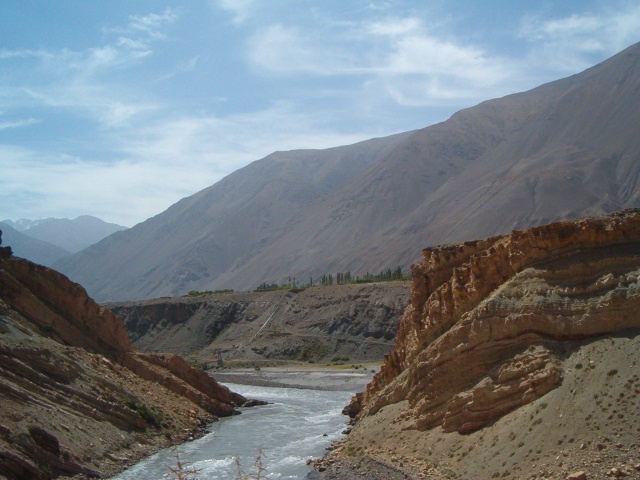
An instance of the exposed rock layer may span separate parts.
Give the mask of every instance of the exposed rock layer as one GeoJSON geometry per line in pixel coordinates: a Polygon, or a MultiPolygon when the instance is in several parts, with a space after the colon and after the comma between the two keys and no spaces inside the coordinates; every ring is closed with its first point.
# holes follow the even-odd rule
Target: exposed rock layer
{"type": "MultiPolygon", "coordinates": [[[[400,322],[393,352],[386,357],[384,365],[364,393],[354,398],[346,412],[360,419],[353,432],[365,432],[372,424],[388,421],[399,422],[433,441],[446,438],[452,444],[465,444],[458,434],[505,428],[501,418],[519,419],[524,406],[534,403],[546,407],[541,398],[561,386],[566,378],[586,389],[577,406],[566,400],[562,414],[579,418],[583,411],[591,411],[584,424],[598,414],[598,427],[608,422],[617,427],[620,419],[628,428],[623,427],[619,436],[635,437],[638,420],[633,399],[629,405],[625,397],[638,398],[637,375],[631,375],[639,358],[637,349],[629,347],[628,367],[613,363],[603,376],[608,390],[602,392],[599,378],[583,384],[578,371],[567,372],[567,360],[591,344],[601,342],[611,335],[623,335],[636,340],[640,326],[640,210],[628,210],[606,216],[552,224],[485,240],[424,249],[422,262],[413,267],[412,301],[400,322]],[[595,406],[597,398],[618,391],[615,416],[604,417],[595,406]],[[383,411],[397,412],[385,421],[383,411]],[[624,372],[629,378],[617,377],[624,372]]],[[[534,444],[532,438],[522,440],[520,447],[541,451],[543,446],[534,444]]],[[[367,435],[363,433],[346,442],[366,441],[367,435]]],[[[455,469],[465,478],[469,474],[458,465],[455,469]]],[[[563,395],[574,395],[576,391],[563,388],[563,395]]],[[[499,468],[484,475],[475,478],[490,478],[499,468]]],[[[399,434],[394,444],[411,435],[399,434]]],[[[576,430],[579,426],[569,425],[568,430],[576,430]]],[[[587,368],[581,361],[577,368],[587,368]]],[[[584,430],[584,436],[595,436],[584,430]]]]}
{"type": "Polygon", "coordinates": [[[563,341],[592,337],[640,326],[637,310],[640,304],[640,210],[630,210],[600,218],[588,218],[572,222],[560,222],[485,240],[424,249],[422,262],[413,267],[412,301],[399,325],[393,351],[360,400],[366,414],[373,414],[384,405],[408,398],[420,429],[442,425],[446,431],[469,431],[495,420],[505,413],[546,393],[560,383],[562,376],[553,359],[555,346],[563,341]]]}
{"type": "Polygon", "coordinates": [[[5,254],[0,260],[0,463],[0,475],[9,478],[50,478],[62,475],[102,476],[106,472],[114,472],[160,445],[183,439],[204,422],[237,413],[236,408],[246,402],[245,398],[228,390],[203,372],[190,366],[181,358],[171,354],[140,354],[133,349],[121,320],[110,311],[92,301],[82,288],[57,272],[5,254]]]}
{"type": "Polygon", "coordinates": [[[375,284],[347,285],[263,292],[203,295],[160,299],[106,305],[122,318],[136,348],[147,352],[168,351],[208,362],[216,359],[216,350],[222,350],[224,362],[264,364],[290,360],[325,362],[338,358],[350,361],[377,361],[391,349],[397,322],[409,300],[409,282],[384,282],[375,284]]]}

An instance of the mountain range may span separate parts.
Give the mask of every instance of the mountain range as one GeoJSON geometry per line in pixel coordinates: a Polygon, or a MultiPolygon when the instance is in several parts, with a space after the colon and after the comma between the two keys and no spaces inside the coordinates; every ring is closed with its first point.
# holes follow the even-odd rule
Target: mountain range
{"type": "Polygon", "coordinates": [[[50,266],[57,261],[72,254],[70,252],[61,247],[48,242],[36,239],[14,228],[4,221],[0,223],[0,231],[2,231],[3,243],[11,248],[16,256],[24,258],[41,265],[50,266]]]}
{"type": "Polygon", "coordinates": [[[51,266],[57,261],[81,250],[99,241],[117,231],[126,230],[123,226],[106,222],[94,216],[83,215],[74,219],[62,218],[50,218],[34,220],[26,219],[20,219],[16,221],[4,220],[0,223],[0,228],[4,234],[4,244],[11,246],[16,255],[46,266],[51,266]]]}
{"type": "Polygon", "coordinates": [[[423,247],[507,233],[512,230],[585,215],[604,213],[640,205],[640,138],[637,127],[640,123],[640,43],[581,73],[524,92],[488,101],[454,114],[449,120],[423,129],[327,150],[304,150],[274,153],[237,171],[208,188],[178,202],[163,213],[58,262],[55,267],[83,285],[98,300],[124,300],[183,294],[189,291],[222,288],[249,290],[264,282],[282,282],[290,276],[306,282],[323,274],[348,271],[360,275],[399,265],[404,268],[418,260],[423,247]]]}

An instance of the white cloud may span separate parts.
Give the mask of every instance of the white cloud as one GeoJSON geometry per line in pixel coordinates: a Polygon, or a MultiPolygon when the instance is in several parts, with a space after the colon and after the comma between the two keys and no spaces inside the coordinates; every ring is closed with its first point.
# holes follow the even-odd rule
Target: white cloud
{"type": "Polygon", "coordinates": [[[348,51],[344,49],[344,45],[334,44],[329,39],[325,39],[324,45],[309,32],[303,32],[294,27],[290,27],[279,24],[273,24],[259,31],[250,38],[249,42],[248,59],[255,68],[265,73],[286,75],[309,74],[320,76],[352,74],[362,72],[362,68],[358,66],[360,62],[348,51]]]}
{"type": "Polygon", "coordinates": [[[367,138],[367,134],[344,134],[325,130],[318,126],[326,119],[310,113],[297,111],[289,104],[280,102],[264,110],[222,117],[212,115],[202,116],[178,116],[165,119],[138,129],[132,134],[125,137],[119,136],[118,144],[123,145],[122,156],[136,160],[152,159],[156,165],[173,166],[177,164],[188,165],[190,169],[201,169],[208,172],[201,177],[201,189],[213,183],[210,177],[229,173],[250,161],[258,159],[276,150],[286,150],[302,148],[324,148],[356,142],[367,138]]]}
{"type": "Polygon", "coordinates": [[[147,42],[139,40],[134,40],[130,38],[126,37],[119,37],[116,44],[120,47],[123,47],[130,50],[144,51],[148,51],[149,47],[147,42]]]}
{"type": "Polygon", "coordinates": [[[255,2],[254,0],[218,0],[213,4],[219,8],[231,12],[233,16],[233,23],[238,24],[244,23],[248,18],[252,16],[252,13],[255,2]]]}
{"type": "Polygon", "coordinates": [[[108,128],[116,128],[130,125],[131,120],[140,115],[149,112],[155,111],[158,107],[155,105],[148,105],[127,103],[127,104],[117,101],[107,101],[106,104],[98,105],[94,107],[95,111],[103,125],[108,128]]]}
{"type": "MultiPolygon", "coordinates": [[[[5,104],[17,107],[24,105],[38,106],[56,109],[65,109],[99,123],[103,128],[116,128],[127,126],[132,119],[157,111],[160,107],[156,102],[142,100],[143,95],[132,86],[111,81],[115,72],[137,66],[153,53],[152,43],[167,37],[160,28],[176,20],[176,13],[167,8],[163,13],[129,17],[129,22],[125,27],[110,29],[107,33],[125,34],[130,36],[119,36],[110,43],[82,50],[58,49],[32,49],[0,50],[0,61],[21,61],[23,70],[28,72],[24,79],[17,77],[13,87],[3,87],[0,93],[5,104]]],[[[196,60],[191,60],[184,68],[193,68],[196,60]]]]}
{"type": "Polygon", "coordinates": [[[0,144],[0,218],[72,217],[82,214],[92,214],[104,219],[129,226],[157,214],[179,200],[213,184],[231,172],[274,151],[302,148],[325,148],[353,143],[369,138],[368,132],[345,134],[318,127],[326,119],[296,110],[286,103],[279,103],[266,110],[224,117],[209,116],[175,116],[144,124],[135,129],[125,129],[103,132],[104,138],[95,138],[96,146],[107,145],[111,155],[119,160],[89,162],[77,156],[0,144]]]}
{"type": "Polygon", "coordinates": [[[303,31],[294,27],[274,24],[260,30],[251,37],[248,46],[248,59],[253,67],[268,75],[361,76],[363,84],[380,86],[379,95],[386,92],[399,105],[423,106],[463,99],[486,97],[512,74],[504,60],[491,56],[479,47],[459,44],[429,35],[419,18],[403,18],[392,18],[355,25],[346,22],[334,25],[331,32],[311,30],[303,31]]]}
{"type": "Polygon", "coordinates": [[[122,35],[121,39],[128,40],[139,48],[145,48],[150,41],[166,39],[167,35],[161,29],[166,26],[173,23],[177,20],[178,16],[177,12],[168,7],[165,11],[159,14],[155,13],[151,13],[146,15],[133,15],[129,17],[129,23],[124,26],[120,26],[106,30],[107,33],[114,33],[122,35]],[[136,36],[136,39],[129,39],[124,35],[129,35],[136,36]]]}
{"type": "Polygon", "coordinates": [[[3,130],[13,128],[19,128],[39,123],[42,120],[31,118],[23,120],[7,121],[0,121],[0,131],[3,130]]]}
{"type": "Polygon", "coordinates": [[[193,70],[199,63],[201,56],[197,55],[184,62],[179,64],[170,72],[158,78],[155,82],[161,82],[172,78],[179,74],[189,72],[193,70]]]}
{"type": "Polygon", "coordinates": [[[15,50],[0,49],[0,59],[25,58],[30,58],[28,57],[37,58],[41,58],[50,57],[51,55],[44,50],[19,49],[15,50]]]}
{"type": "Polygon", "coordinates": [[[383,21],[377,21],[369,24],[365,27],[371,34],[378,35],[393,36],[411,33],[417,30],[421,25],[421,21],[416,18],[402,18],[398,19],[387,19],[383,21]]]}
{"type": "Polygon", "coordinates": [[[536,64],[554,68],[560,71],[579,71],[593,64],[593,55],[605,56],[614,54],[638,40],[638,33],[640,29],[640,6],[628,4],[620,9],[606,8],[599,11],[572,15],[562,18],[545,19],[538,17],[525,18],[519,33],[520,37],[530,41],[532,46],[531,58],[536,64]]]}
{"type": "Polygon", "coordinates": [[[176,13],[170,8],[166,8],[164,12],[160,14],[152,13],[142,16],[131,16],[128,28],[133,31],[138,31],[146,33],[150,37],[158,39],[165,38],[167,36],[158,29],[165,24],[174,22],[177,17],[176,13]]]}
{"type": "Polygon", "coordinates": [[[383,68],[383,73],[397,76],[404,75],[420,74],[428,77],[432,80],[440,76],[444,76],[467,82],[472,81],[477,84],[490,85],[496,83],[505,77],[504,71],[495,59],[489,60],[484,52],[480,48],[460,46],[423,35],[411,35],[403,38],[395,44],[395,50],[390,56],[388,62],[383,68]]]}
{"type": "MultiPolygon", "coordinates": [[[[167,188],[168,198],[174,198],[170,179],[162,176],[168,172],[154,170],[152,164],[135,164],[124,162],[91,164],[66,155],[48,154],[5,145],[0,147],[0,167],[4,173],[0,181],[1,217],[6,218],[72,217],[89,213],[109,221],[131,225],[141,220],[140,215],[158,213],[158,196],[149,195],[149,185],[153,190],[167,188]],[[11,211],[4,211],[7,205],[11,205],[11,211]],[[148,183],[142,182],[143,177],[148,183]]],[[[171,178],[180,180],[180,170],[171,171],[171,178]]]]}

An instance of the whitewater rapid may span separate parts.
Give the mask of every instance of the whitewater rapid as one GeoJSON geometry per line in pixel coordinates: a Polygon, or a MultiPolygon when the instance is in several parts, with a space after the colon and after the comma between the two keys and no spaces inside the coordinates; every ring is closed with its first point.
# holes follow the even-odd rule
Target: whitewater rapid
{"type": "MultiPolygon", "coordinates": [[[[304,479],[311,470],[306,464],[306,459],[322,457],[331,442],[340,438],[348,420],[341,412],[350,399],[354,391],[329,391],[287,388],[262,387],[232,384],[225,385],[248,398],[253,398],[268,401],[269,405],[242,409],[242,415],[225,418],[211,425],[210,432],[200,439],[181,445],[179,451],[181,461],[190,463],[191,468],[201,469],[195,477],[204,480],[235,479],[238,473],[237,458],[245,474],[256,473],[255,462],[258,452],[262,451],[261,462],[266,469],[262,475],[270,479],[304,479]]],[[[173,478],[169,470],[169,466],[175,466],[174,452],[170,449],[157,453],[112,478],[118,480],[156,479],[173,478]]]]}

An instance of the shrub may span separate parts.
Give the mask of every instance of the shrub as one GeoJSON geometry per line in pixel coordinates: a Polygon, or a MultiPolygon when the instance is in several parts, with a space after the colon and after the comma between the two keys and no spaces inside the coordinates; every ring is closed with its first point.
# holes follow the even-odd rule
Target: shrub
{"type": "Polygon", "coordinates": [[[180,458],[180,451],[176,448],[174,448],[171,457],[175,459],[175,466],[168,467],[169,470],[174,476],[172,480],[194,480],[196,479],[192,476],[197,474],[202,470],[191,467],[190,462],[183,462],[180,458]]]}
{"type": "Polygon", "coordinates": [[[265,467],[262,459],[264,455],[263,450],[259,448],[254,461],[254,465],[253,467],[255,471],[252,473],[248,473],[243,470],[240,461],[238,457],[235,458],[236,468],[236,480],[266,480],[270,478],[265,475],[267,468],[265,467]]]}
{"type": "Polygon", "coordinates": [[[153,407],[149,407],[132,399],[125,401],[126,406],[131,409],[137,412],[143,419],[147,424],[156,426],[160,426],[162,423],[162,418],[163,416],[161,411],[153,407]]]}

